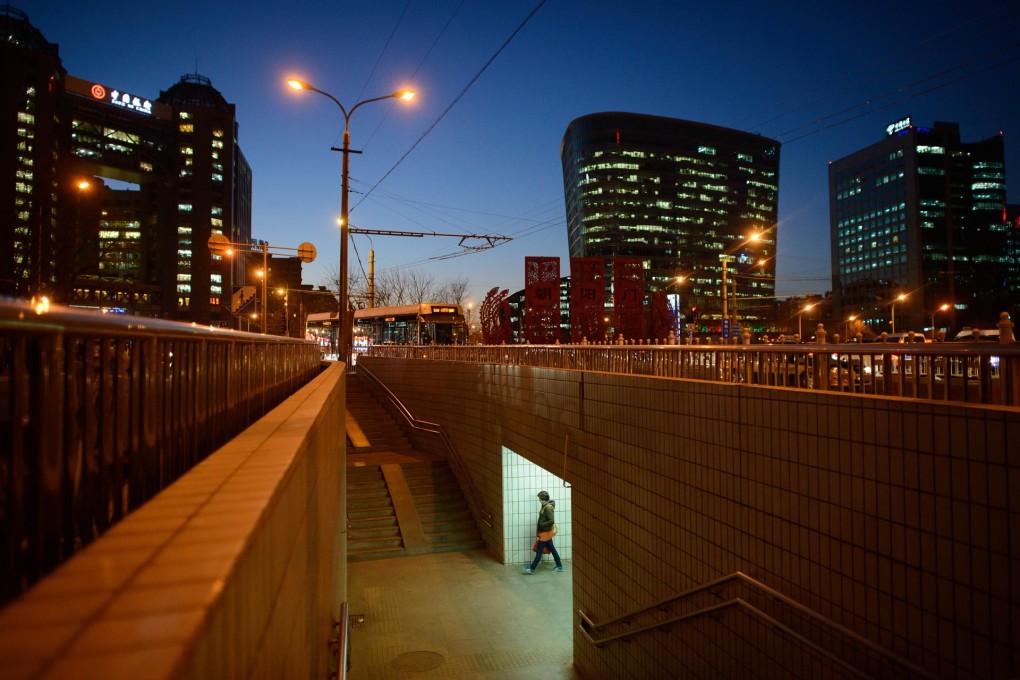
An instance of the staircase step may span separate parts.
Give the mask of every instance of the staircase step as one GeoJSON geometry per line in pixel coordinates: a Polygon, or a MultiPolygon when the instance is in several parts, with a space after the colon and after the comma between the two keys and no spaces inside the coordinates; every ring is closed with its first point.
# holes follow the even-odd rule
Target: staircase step
{"type": "Polygon", "coordinates": [[[372,552],[381,550],[392,549],[403,550],[403,543],[400,537],[389,537],[385,538],[373,539],[372,538],[357,540],[350,538],[348,540],[348,553],[372,552]]]}
{"type": "Polygon", "coordinates": [[[364,528],[360,527],[350,529],[348,535],[348,542],[352,542],[371,541],[389,539],[393,539],[400,540],[400,535],[398,527],[393,523],[389,526],[385,526],[370,528],[364,528]]]}

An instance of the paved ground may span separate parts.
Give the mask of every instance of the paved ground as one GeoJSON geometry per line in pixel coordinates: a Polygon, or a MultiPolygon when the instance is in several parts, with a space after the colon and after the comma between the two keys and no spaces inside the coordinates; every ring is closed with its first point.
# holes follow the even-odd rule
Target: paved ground
{"type": "Polygon", "coordinates": [[[481,550],[349,563],[348,568],[351,623],[351,680],[384,680],[414,678],[509,680],[513,679],[578,680],[582,677],[572,669],[572,572],[569,560],[563,573],[550,572],[544,563],[534,576],[522,575],[520,566],[503,566],[488,551],[481,550]]]}

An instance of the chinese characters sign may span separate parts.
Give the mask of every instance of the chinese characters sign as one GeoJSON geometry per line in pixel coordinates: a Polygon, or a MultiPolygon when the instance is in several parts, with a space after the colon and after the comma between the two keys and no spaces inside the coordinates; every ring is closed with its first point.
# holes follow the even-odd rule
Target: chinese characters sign
{"type": "Polygon", "coordinates": [[[560,315],[559,296],[559,257],[525,257],[525,308],[524,319],[526,341],[530,344],[554,344],[559,338],[560,315]]]}
{"type": "Polygon", "coordinates": [[[152,101],[117,90],[109,90],[102,85],[94,83],[91,87],[90,92],[93,98],[124,109],[148,115],[152,114],[152,101]]]}

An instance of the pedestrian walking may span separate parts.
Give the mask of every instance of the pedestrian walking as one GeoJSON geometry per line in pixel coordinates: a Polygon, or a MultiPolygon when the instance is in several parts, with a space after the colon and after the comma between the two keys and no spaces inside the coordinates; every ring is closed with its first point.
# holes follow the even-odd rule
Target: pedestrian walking
{"type": "Polygon", "coordinates": [[[553,537],[559,532],[555,522],[555,502],[551,500],[548,492],[543,490],[538,493],[538,499],[541,504],[537,522],[537,539],[533,547],[535,554],[534,559],[530,566],[523,568],[523,573],[533,575],[546,549],[553,557],[556,564],[551,571],[562,572],[563,568],[560,558],[553,544],[553,537]]]}

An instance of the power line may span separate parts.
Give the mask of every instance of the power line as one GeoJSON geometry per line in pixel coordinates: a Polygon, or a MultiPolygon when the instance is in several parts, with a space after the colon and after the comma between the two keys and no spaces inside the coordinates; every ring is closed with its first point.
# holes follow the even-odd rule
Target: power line
{"type": "Polygon", "coordinates": [[[439,116],[422,134],[403,155],[366,193],[364,197],[354,206],[355,209],[403,162],[445,117],[517,35],[544,4],[547,0],[539,0],[538,3],[468,83],[439,116]]]}

